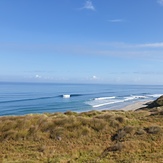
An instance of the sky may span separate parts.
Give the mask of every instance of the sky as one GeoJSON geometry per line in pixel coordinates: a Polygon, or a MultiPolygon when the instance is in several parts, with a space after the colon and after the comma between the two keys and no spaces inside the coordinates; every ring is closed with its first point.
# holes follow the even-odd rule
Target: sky
{"type": "Polygon", "coordinates": [[[40,0],[0,0],[0,81],[23,82],[41,82],[74,83],[95,83],[118,84],[163,84],[163,0],[137,0],[135,1],[127,0],[40,0]]]}

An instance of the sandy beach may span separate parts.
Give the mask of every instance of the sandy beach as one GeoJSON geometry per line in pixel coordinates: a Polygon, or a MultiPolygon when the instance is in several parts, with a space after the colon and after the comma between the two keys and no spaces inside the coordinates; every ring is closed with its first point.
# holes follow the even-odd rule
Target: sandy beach
{"type": "Polygon", "coordinates": [[[133,111],[143,107],[147,106],[147,103],[151,102],[149,101],[139,101],[141,102],[136,102],[132,104],[126,106],[118,110],[130,111],[128,110],[133,110],[133,111]]]}

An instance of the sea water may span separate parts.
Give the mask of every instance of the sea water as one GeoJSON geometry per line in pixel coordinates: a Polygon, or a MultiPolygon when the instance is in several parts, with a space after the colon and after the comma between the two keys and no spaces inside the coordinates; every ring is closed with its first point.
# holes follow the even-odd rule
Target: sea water
{"type": "Polygon", "coordinates": [[[10,83],[0,82],[0,116],[9,115],[20,115],[38,113],[45,113],[64,112],[69,111],[82,112],[90,110],[94,110],[119,109],[127,105],[140,101],[145,101],[154,100],[163,94],[163,85],[122,85],[100,84],[63,84],[41,83],[10,83]]]}

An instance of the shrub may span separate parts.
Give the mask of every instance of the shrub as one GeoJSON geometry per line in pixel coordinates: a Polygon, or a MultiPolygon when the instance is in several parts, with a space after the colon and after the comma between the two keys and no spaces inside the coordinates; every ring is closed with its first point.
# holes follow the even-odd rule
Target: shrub
{"type": "Polygon", "coordinates": [[[127,133],[122,129],[118,130],[116,134],[114,134],[111,138],[112,141],[122,141],[125,137],[127,133]]]}
{"type": "Polygon", "coordinates": [[[68,111],[63,114],[68,115],[72,115],[76,116],[78,114],[76,112],[68,111]]]}
{"type": "Polygon", "coordinates": [[[69,131],[73,131],[79,129],[80,129],[81,125],[81,122],[76,118],[77,117],[71,116],[64,121],[66,122],[64,126],[61,127],[63,127],[69,131]]]}
{"type": "Polygon", "coordinates": [[[110,127],[118,128],[120,126],[118,121],[114,119],[113,118],[110,122],[110,127]]]}
{"type": "Polygon", "coordinates": [[[28,132],[27,130],[20,130],[22,131],[18,131],[16,135],[15,140],[25,140],[27,138],[28,132]]]}
{"type": "Polygon", "coordinates": [[[114,145],[108,148],[108,151],[121,151],[123,147],[122,143],[119,142],[114,145]]]}
{"type": "Polygon", "coordinates": [[[91,111],[80,113],[80,115],[89,117],[93,117],[101,113],[99,112],[101,111],[92,110],[91,111]]]}
{"type": "Polygon", "coordinates": [[[93,118],[91,122],[90,127],[96,131],[99,131],[104,129],[106,125],[106,122],[105,121],[101,119],[97,119],[93,118]]]}
{"type": "Polygon", "coordinates": [[[44,145],[40,145],[38,148],[39,153],[40,152],[43,152],[47,150],[47,147],[44,145]]]}
{"type": "Polygon", "coordinates": [[[15,140],[16,138],[17,132],[13,130],[8,130],[10,131],[3,132],[1,135],[0,141],[1,139],[1,141],[8,140],[15,140]]]}
{"type": "Polygon", "coordinates": [[[131,134],[134,132],[134,127],[130,126],[125,126],[123,129],[126,133],[131,134]]]}
{"type": "Polygon", "coordinates": [[[58,127],[53,130],[51,130],[49,138],[50,137],[52,139],[57,139],[63,135],[64,133],[64,128],[60,127],[58,127]]]}
{"type": "Polygon", "coordinates": [[[42,124],[46,123],[48,119],[46,115],[42,114],[44,115],[41,115],[38,119],[36,123],[37,123],[40,128],[42,125],[42,124]]]}
{"type": "Polygon", "coordinates": [[[29,140],[40,141],[38,140],[44,139],[44,134],[41,134],[38,129],[38,125],[33,126],[35,125],[31,126],[27,132],[28,132],[27,135],[26,139],[27,138],[29,140]]]}
{"type": "Polygon", "coordinates": [[[152,126],[150,127],[149,127],[145,129],[147,132],[147,133],[152,134],[156,134],[160,132],[161,130],[162,129],[158,126],[152,126]]]}
{"type": "Polygon", "coordinates": [[[109,152],[112,152],[121,151],[123,147],[123,144],[119,142],[117,143],[116,144],[105,149],[102,153],[100,157],[101,158],[103,158],[107,156],[109,152]]]}
{"type": "Polygon", "coordinates": [[[3,123],[3,124],[1,128],[1,131],[4,132],[8,131],[12,129],[15,129],[16,125],[14,121],[8,120],[4,122],[3,123]]]}
{"type": "Polygon", "coordinates": [[[72,116],[68,117],[62,118],[57,118],[54,122],[55,125],[58,126],[63,126],[61,127],[68,125],[73,124],[75,120],[76,119],[72,116]]]}
{"type": "Polygon", "coordinates": [[[109,122],[113,119],[113,115],[105,113],[105,114],[98,115],[94,118],[102,119],[108,122],[109,122]]]}
{"type": "Polygon", "coordinates": [[[78,121],[80,121],[81,125],[86,126],[91,126],[91,118],[85,117],[78,117],[78,121]]]}
{"type": "Polygon", "coordinates": [[[125,120],[124,117],[123,117],[120,116],[115,118],[118,122],[123,123],[124,123],[125,120]]]}
{"type": "Polygon", "coordinates": [[[86,136],[91,132],[90,129],[91,128],[85,127],[83,128],[82,129],[81,134],[82,136],[86,136]]]}
{"type": "Polygon", "coordinates": [[[144,130],[140,128],[140,130],[139,128],[136,132],[137,135],[141,135],[145,134],[145,131],[144,130]]]}
{"type": "Polygon", "coordinates": [[[49,132],[55,128],[53,121],[45,121],[45,122],[41,124],[40,130],[43,132],[49,132]]]}

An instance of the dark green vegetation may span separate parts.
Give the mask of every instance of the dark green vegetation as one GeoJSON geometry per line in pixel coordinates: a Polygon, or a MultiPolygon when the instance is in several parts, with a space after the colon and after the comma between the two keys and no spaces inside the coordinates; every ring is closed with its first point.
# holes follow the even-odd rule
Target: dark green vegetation
{"type": "Polygon", "coordinates": [[[159,104],[159,105],[147,108],[143,108],[137,111],[92,111],[81,113],[75,113],[70,111],[65,113],[46,114],[40,114],[20,116],[0,117],[0,162],[7,163],[36,163],[40,162],[47,163],[103,163],[146,163],[152,163],[156,162],[159,163],[163,162],[163,106],[159,104]]]}
{"type": "Polygon", "coordinates": [[[149,109],[147,110],[152,109],[156,109],[158,107],[163,107],[163,96],[160,97],[154,101],[148,104],[147,107],[145,107],[138,110],[149,109]]]}

